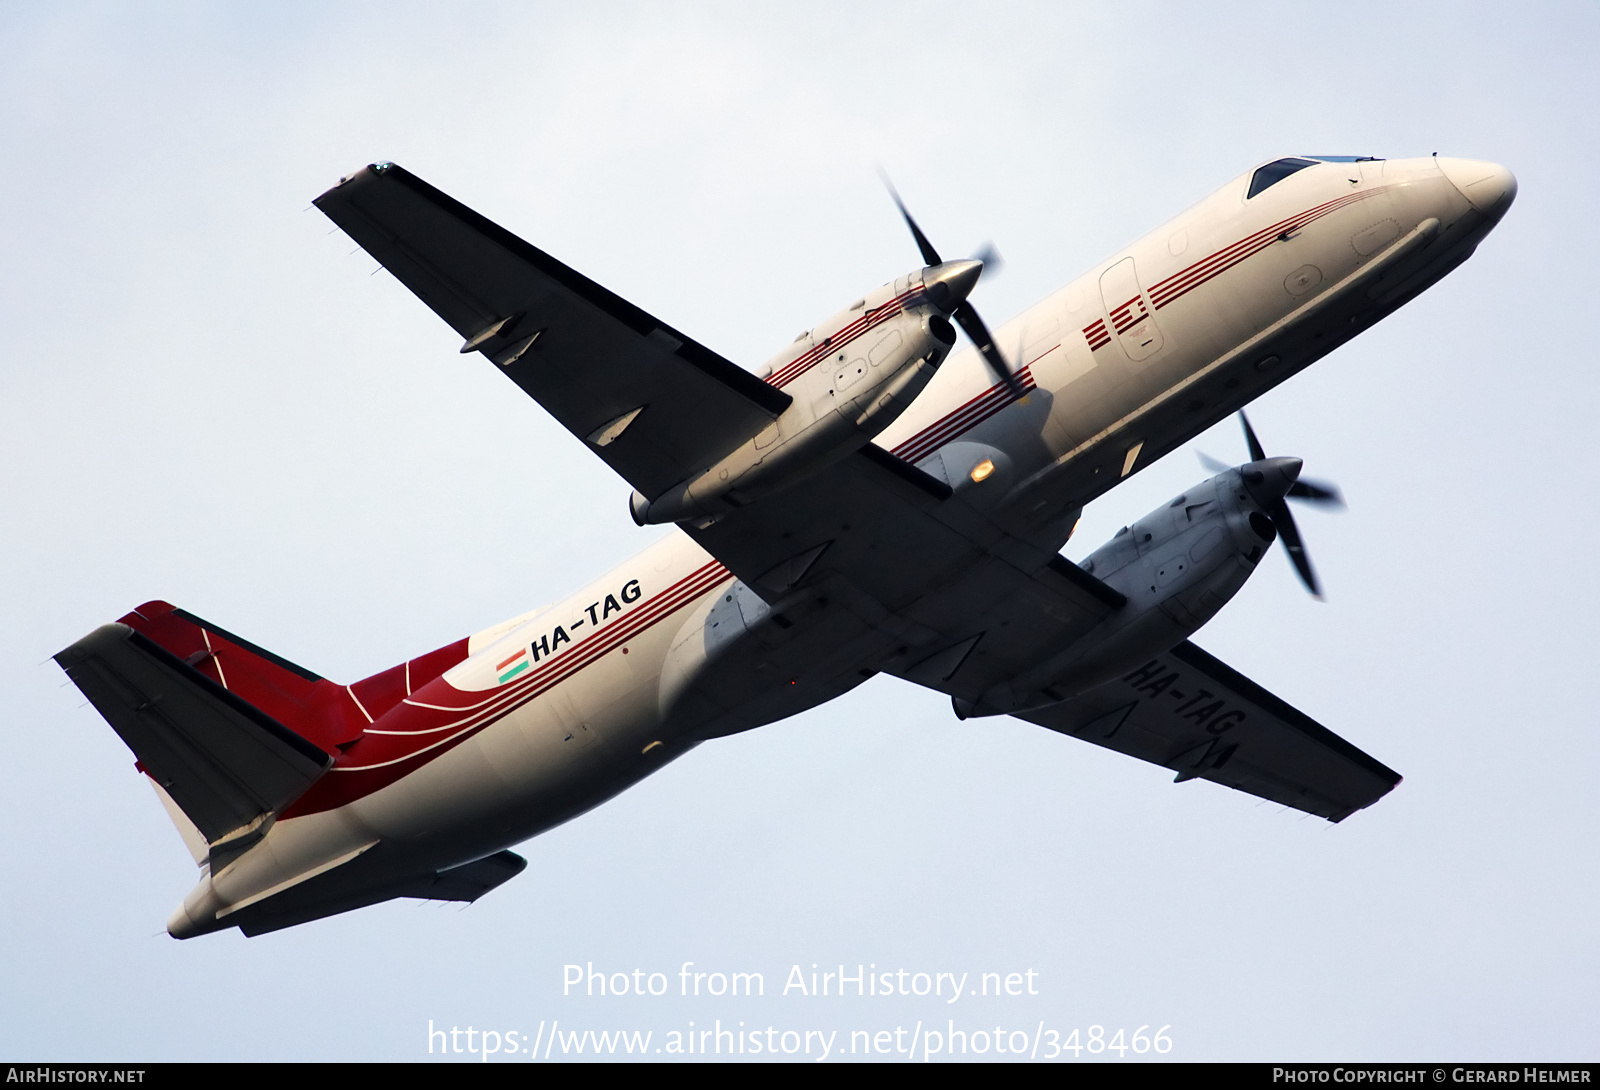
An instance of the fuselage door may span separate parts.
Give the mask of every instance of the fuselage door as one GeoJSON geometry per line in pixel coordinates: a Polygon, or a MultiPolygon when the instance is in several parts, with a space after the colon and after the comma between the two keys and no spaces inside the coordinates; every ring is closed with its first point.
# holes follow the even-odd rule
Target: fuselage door
{"type": "Polygon", "coordinates": [[[1135,268],[1134,259],[1130,256],[1119,261],[1104,273],[1100,280],[1102,296],[1112,328],[1129,358],[1136,362],[1144,361],[1160,351],[1163,345],[1163,338],[1154,318],[1154,308],[1139,282],[1135,268]]]}

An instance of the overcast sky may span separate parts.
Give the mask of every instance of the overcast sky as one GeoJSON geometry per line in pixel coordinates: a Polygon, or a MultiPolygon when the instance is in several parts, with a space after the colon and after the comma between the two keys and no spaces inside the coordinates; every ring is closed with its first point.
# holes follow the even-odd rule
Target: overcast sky
{"type": "MultiPolygon", "coordinates": [[[[712,1025],[849,1033],[954,1022],[957,1029],[1168,1029],[1176,1059],[1596,1059],[1600,953],[1596,935],[1593,491],[1597,378],[1580,286],[1593,277],[1598,14],[1593,5],[1043,5],[0,5],[0,553],[0,682],[13,710],[0,737],[0,1058],[33,1060],[428,1059],[428,1023],[533,1035],[541,1024],[668,1033],[712,1025]],[[178,944],[162,928],[196,871],[127,750],[48,657],[143,600],[163,597],[332,678],[349,681],[566,594],[668,532],[631,524],[625,485],[406,292],[308,204],[344,172],[390,158],[728,357],[753,367],[825,315],[919,262],[872,170],[881,161],[942,251],[996,242],[1007,263],[974,297],[991,323],[1006,319],[1263,159],[1294,153],[1412,156],[1434,153],[1504,162],[1522,185],[1515,207],[1473,259],[1419,299],[1253,406],[1262,441],[1344,487],[1351,509],[1300,518],[1329,600],[1309,600],[1278,552],[1195,641],[1406,776],[1395,793],[1337,827],[1005,718],[957,723],[944,699],[886,677],[796,719],[703,747],[598,810],[522,846],[527,872],[470,908],[399,901],[250,941],[231,931],[178,944]],[[792,965],[972,974],[1034,971],[1035,996],[939,999],[781,995],[792,965]],[[562,996],[563,965],[669,976],[661,998],[562,996]],[[763,972],[767,995],[739,1000],[677,995],[682,963],[707,972],[763,972]]],[[[1066,552],[1074,558],[1204,476],[1192,448],[1242,461],[1237,425],[1227,421],[1095,503],[1066,552]]]]}

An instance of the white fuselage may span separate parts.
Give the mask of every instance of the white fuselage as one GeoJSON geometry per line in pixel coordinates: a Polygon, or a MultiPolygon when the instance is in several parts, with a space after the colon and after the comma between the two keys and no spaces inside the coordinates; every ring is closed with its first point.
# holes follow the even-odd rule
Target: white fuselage
{"type": "MultiPolygon", "coordinates": [[[[1085,502],[1335,347],[1460,264],[1495,223],[1515,188],[1507,173],[1489,164],[1430,159],[1325,163],[1298,171],[1247,200],[1247,173],[994,331],[996,342],[1030,393],[1014,402],[971,348],[953,353],[903,415],[877,437],[878,444],[958,488],[958,499],[1012,517],[1052,551],[1064,544],[1085,502]],[[1261,356],[1251,348],[1297,325],[1307,326],[1296,353],[1261,356]],[[1182,422],[1142,435],[1136,423],[1170,402],[1182,422]],[[974,487],[970,472],[986,459],[995,467],[974,487]],[[1209,392],[1201,405],[1185,402],[1203,384],[1209,392]],[[1338,303],[1338,326],[1326,321],[1338,303]]],[[[257,846],[200,883],[176,915],[200,925],[383,843],[392,867],[419,873],[463,863],[526,839],[603,801],[704,739],[798,712],[819,697],[783,690],[802,663],[771,661],[762,701],[732,709],[698,692],[699,673],[748,634],[767,606],[685,535],[677,532],[561,602],[479,633],[469,640],[469,657],[380,720],[325,776],[356,783],[399,753],[414,761],[432,746],[443,752],[399,778],[331,809],[279,820],[257,846]]],[[[861,677],[880,666],[863,660],[861,677]]]]}

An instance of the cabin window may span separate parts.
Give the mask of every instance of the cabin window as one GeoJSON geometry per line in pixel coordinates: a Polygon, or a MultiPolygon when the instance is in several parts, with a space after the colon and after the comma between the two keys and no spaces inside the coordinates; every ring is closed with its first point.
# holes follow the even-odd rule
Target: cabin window
{"type": "Polygon", "coordinates": [[[1318,165],[1313,160],[1300,158],[1284,158],[1266,165],[1256,170],[1252,177],[1247,194],[1247,199],[1251,198],[1299,170],[1318,165]]]}

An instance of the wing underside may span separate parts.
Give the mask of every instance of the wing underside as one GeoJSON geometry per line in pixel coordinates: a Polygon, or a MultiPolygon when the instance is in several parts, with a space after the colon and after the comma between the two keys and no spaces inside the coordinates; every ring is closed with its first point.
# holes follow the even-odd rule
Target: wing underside
{"type": "Polygon", "coordinates": [[[1018,716],[1027,721],[1173,770],[1176,782],[1205,779],[1336,822],[1379,800],[1400,782],[1400,775],[1188,641],[1154,658],[1126,675],[1074,700],[1018,716]]]}
{"type": "Polygon", "coordinates": [[[463,337],[462,352],[480,351],[645,496],[653,497],[737,447],[764,428],[791,402],[788,396],[394,164],[378,164],[354,173],[314,203],[463,337]]]}

